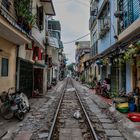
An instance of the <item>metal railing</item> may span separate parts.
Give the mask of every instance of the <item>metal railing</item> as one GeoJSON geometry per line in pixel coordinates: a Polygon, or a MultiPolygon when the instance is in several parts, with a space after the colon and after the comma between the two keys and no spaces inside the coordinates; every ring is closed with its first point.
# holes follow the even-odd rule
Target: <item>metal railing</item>
{"type": "Polygon", "coordinates": [[[91,16],[89,20],[89,28],[90,30],[93,24],[96,20],[96,16],[91,16]]]}

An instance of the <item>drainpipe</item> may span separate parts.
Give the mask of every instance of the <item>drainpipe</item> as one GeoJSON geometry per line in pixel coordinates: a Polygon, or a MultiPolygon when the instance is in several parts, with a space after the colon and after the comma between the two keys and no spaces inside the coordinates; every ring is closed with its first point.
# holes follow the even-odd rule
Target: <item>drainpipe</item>
{"type": "Polygon", "coordinates": [[[15,88],[18,89],[19,87],[19,47],[21,46],[17,45],[16,58],[16,79],[15,88]]]}

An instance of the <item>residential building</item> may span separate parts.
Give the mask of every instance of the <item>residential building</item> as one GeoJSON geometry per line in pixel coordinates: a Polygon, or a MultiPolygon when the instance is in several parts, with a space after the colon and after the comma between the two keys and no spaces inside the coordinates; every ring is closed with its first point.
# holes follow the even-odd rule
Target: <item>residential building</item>
{"type": "Polygon", "coordinates": [[[82,80],[83,78],[85,82],[87,75],[87,74],[85,70],[84,63],[85,62],[90,58],[90,49],[91,51],[90,45],[90,41],[79,41],[75,43],[76,47],[76,53],[75,57],[76,61],[76,68],[77,74],[82,80]]]}
{"type": "Polygon", "coordinates": [[[19,24],[17,15],[16,10],[17,7],[16,6],[14,2],[17,2],[13,0],[9,1],[5,0],[0,0],[0,69],[0,81],[1,85],[0,88],[0,92],[4,91],[8,91],[8,88],[12,87],[16,87],[16,79],[17,81],[16,74],[16,68],[17,70],[16,63],[16,58],[18,53],[18,49],[20,45],[26,44],[30,44],[31,42],[31,37],[29,33],[24,29],[28,26],[24,25],[24,28],[19,24]]]}
{"type": "Polygon", "coordinates": [[[0,40],[0,67],[1,65],[0,74],[1,72],[0,79],[1,85],[0,92],[6,91],[11,87],[15,87],[22,90],[28,97],[31,97],[33,92],[37,90],[41,93],[45,93],[47,89],[47,66],[45,63],[47,42],[46,37],[45,19],[47,19],[51,16],[55,16],[55,13],[53,5],[52,0],[47,1],[39,0],[29,1],[31,0],[21,0],[23,1],[13,0],[9,1],[5,0],[0,0],[0,33],[1,31],[0,40]],[[23,13],[23,8],[27,12],[23,13]]]}
{"type": "Polygon", "coordinates": [[[30,98],[34,92],[34,91],[38,91],[43,94],[47,91],[47,65],[45,65],[45,55],[46,43],[45,22],[45,18],[47,18],[47,15],[55,15],[55,13],[52,1],[51,0],[46,2],[47,1],[37,0],[33,0],[35,1],[30,1],[31,3],[30,9],[29,9],[32,15],[32,20],[33,24],[31,30],[30,29],[30,34],[32,37],[32,42],[29,44],[25,44],[19,47],[18,54],[18,69],[17,76],[18,74],[17,84],[17,88],[22,89],[30,98]]]}
{"type": "MultiPolygon", "coordinates": [[[[91,37],[91,45],[93,62],[92,66],[94,77],[97,77],[98,80],[102,80],[106,77],[109,77],[110,73],[110,67],[106,65],[97,65],[96,63],[97,56],[98,55],[104,54],[104,51],[114,44],[116,41],[117,30],[116,26],[117,24],[117,20],[114,16],[114,12],[116,8],[116,1],[106,0],[101,0],[99,1],[95,0],[91,0],[90,7],[90,15],[89,26],[91,37]],[[98,72],[98,73],[95,71],[96,69],[98,72]],[[94,59],[95,57],[96,59],[94,59]]],[[[100,58],[101,60],[101,57],[100,58]]]]}
{"type": "MultiPolygon", "coordinates": [[[[140,87],[139,78],[139,67],[137,64],[139,61],[139,41],[140,19],[140,9],[139,4],[140,4],[139,0],[133,0],[135,1],[127,0],[117,0],[113,1],[109,0],[101,0],[99,1],[95,0],[91,0],[91,7],[90,11],[91,15],[91,18],[95,17],[94,20],[90,20],[91,42],[91,47],[96,46],[97,46],[97,49],[92,49],[93,51],[93,62],[100,70],[100,79],[102,80],[106,77],[110,78],[111,80],[111,91],[112,93],[117,92],[122,89],[126,90],[127,94],[128,93],[133,90],[136,86],[140,87]],[[98,37],[96,39],[95,34],[97,29],[98,33],[97,34],[98,37]],[[97,45],[93,45],[97,41],[97,45]],[[96,9],[96,13],[95,10],[93,9],[96,9]]],[[[94,69],[95,71],[95,66],[94,69]]]]}
{"type": "MultiPolygon", "coordinates": [[[[120,0],[122,1],[118,1],[118,6],[115,15],[118,20],[118,41],[123,43],[120,44],[121,47],[120,48],[123,52],[123,50],[127,50],[128,46],[130,47],[134,45],[134,46],[138,48],[139,46],[139,42],[138,44],[139,39],[138,35],[140,30],[140,1],[138,0],[128,1],[130,0],[120,0]],[[136,44],[138,45],[135,45],[136,44]]],[[[134,60],[134,64],[133,64],[129,61],[130,62],[126,61],[124,64],[124,71],[122,74],[124,75],[126,91],[127,93],[131,91],[137,86],[140,88],[139,76],[140,70],[139,71],[139,66],[137,66],[137,62],[139,61],[139,55],[136,55],[138,56],[131,58],[134,60]]]]}
{"type": "Polygon", "coordinates": [[[50,85],[53,81],[54,80],[58,81],[60,76],[60,71],[63,69],[59,66],[62,65],[63,65],[63,60],[61,58],[63,50],[63,44],[61,40],[61,25],[59,21],[58,20],[50,19],[52,20],[48,20],[48,29],[46,30],[47,34],[47,38],[48,42],[47,51],[48,58],[47,63],[49,64],[48,71],[48,81],[50,85]],[[61,68],[61,69],[61,70],[59,69],[61,68]]]}
{"type": "Polygon", "coordinates": [[[63,80],[66,76],[67,75],[66,70],[67,59],[65,54],[63,52],[59,54],[59,59],[60,63],[59,70],[59,80],[63,80]]]}
{"type": "Polygon", "coordinates": [[[60,63],[59,68],[59,80],[63,80],[66,76],[66,68],[67,60],[65,55],[62,50],[59,52],[59,63],[60,61],[59,65],[60,63]]]}

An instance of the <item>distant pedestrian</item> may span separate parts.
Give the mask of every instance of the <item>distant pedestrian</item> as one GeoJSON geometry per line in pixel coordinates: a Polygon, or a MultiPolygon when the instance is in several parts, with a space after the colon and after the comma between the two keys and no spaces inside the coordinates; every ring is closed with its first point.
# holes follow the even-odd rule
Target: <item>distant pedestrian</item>
{"type": "Polygon", "coordinates": [[[94,79],[93,78],[95,92],[96,94],[100,94],[101,92],[101,84],[97,79],[95,76],[94,79]]]}
{"type": "Polygon", "coordinates": [[[94,88],[97,84],[97,78],[95,76],[93,79],[93,82],[94,88]]]}

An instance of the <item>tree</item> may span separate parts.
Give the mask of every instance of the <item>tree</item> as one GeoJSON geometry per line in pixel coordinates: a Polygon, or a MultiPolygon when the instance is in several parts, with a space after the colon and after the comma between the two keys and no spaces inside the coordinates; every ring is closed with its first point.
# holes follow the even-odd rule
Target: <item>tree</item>
{"type": "Polygon", "coordinates": [[[75,69],[74,71],[75,63],[72,63],[67,66],[67,67],[70,72],[71,70],[71,73],[74,73],[75,69]]]}

